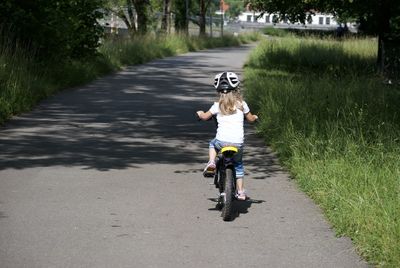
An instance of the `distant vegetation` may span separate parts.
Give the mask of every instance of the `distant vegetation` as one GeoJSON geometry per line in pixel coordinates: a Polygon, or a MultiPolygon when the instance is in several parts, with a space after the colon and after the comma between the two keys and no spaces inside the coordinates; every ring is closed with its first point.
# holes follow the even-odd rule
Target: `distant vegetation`
{"type": "Polygon", "coordinates": [[[400,203],[400,84],[391,83],[384,78],[376,74],[376,39],[348,39],[340,41],[330,38],[322,39],[288,36],[263,42],[252,54],[245,71],[247,98],[261,116],[260,132],[279,154],[281,160],[302,188],[322,207],[338,234],[351,237],[360,253],[370,262],[380,267],[400,267],[400,223],[399,219],[400,203]]]}
{"type": "Polygon", "coordinates": [[[339,37],[360,37],[360,34],[355,34],[348,31],[344,33],[344,29],[341,33],[337,30],[330,30],[308,29],[298,29],[294,28],[292,29],[288,28],[288,29],[269,27],[267,27],[262,30],[262,32],[267,35],[282,37],[289,36],[293,36],[293,35],[301,37],[322,37],[320,38],[330,37],[334,38],[339,37]]]}

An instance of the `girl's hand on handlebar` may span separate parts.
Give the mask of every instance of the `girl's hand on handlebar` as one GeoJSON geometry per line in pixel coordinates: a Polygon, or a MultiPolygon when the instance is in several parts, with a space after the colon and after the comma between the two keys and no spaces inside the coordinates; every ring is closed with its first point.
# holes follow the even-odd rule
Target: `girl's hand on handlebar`
{"type": "Polygon", "coordinates": [[[245,116],[247,120],[247,121],[252,122],[254,122],[258,120],[258,116],[256,115],[254,115],[250,112],[248,112],[245,116]]]}
{"type": "Polygon", "coordinates": [[[201,121],[202,120],[201,115],[205,113],[202,111],[197,111],[196,113],[196,117],[198,121],[201,121]]]}
{"type": "Polygon", "coordinates": [[[209,111],[206,112],[202,111],[197,111],[196,113],[199,119],[202,120],[206,121],[210,119],[213,116],[211,112],[209,111]]]}

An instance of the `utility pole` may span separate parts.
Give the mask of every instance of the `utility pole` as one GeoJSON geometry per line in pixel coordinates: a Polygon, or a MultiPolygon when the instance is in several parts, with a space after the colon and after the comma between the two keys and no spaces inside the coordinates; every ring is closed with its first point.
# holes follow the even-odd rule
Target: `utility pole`
{"type": "Polygon", "coordinates": [[[213,36],[212,23],[213,23],[212,20],[212,14],[213,16],[212,11],[211,5],[209,8],[210,20],[210,35],[211,39],[213,36]]]}
{"type": "Polygon", "coordinates": [[[224,1],[222,0],[220,0],[220,4],[221,20],[221,38],[223,35],[223,30],[224,18],[224,14],[223,7],[224,1]]]}
{"type": "Polygon", "coordinates": [[[185,1],[186,15],[186,34],[189,35],[189,0],[187,0],[185,1]]]}

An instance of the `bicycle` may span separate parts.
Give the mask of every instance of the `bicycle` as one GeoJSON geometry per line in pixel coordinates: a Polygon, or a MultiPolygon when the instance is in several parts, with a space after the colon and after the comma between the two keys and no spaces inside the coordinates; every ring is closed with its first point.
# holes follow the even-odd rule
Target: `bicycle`
{"type": "Polygon", "coordinates": [[[234,208],[233,203],[236,198],[236,177],[234,164],[233,159],[234,155],[238,152],[238,148],[234,146],[224,146],[217,157],[216,164],[216,169],[214,177],[214,183],[215,187],[219,189],[219,196],[217,206],[217,208],[221,210],[221,215],[224,221],[228,221],[232,219],[234,208]]]}
{"type": "MultiPolygon", "coordinates": [[[[224,221],[230,221],[233,217],[234,208],[233,204],[236,199],[236,176],[234,162],[233,158],[240,150],[235,146],[230,145],[222,147],[217,156],[216,161],[216,169],[214,174],[204,174],[205,177],[214,177],[214,183],[215,187],[219,189],[219,195],[216,208],[222,211],[221,215],[224,221]]],[[[212,118],[217,126],[217,121],[215,116],[213,116],[212,118]]]]}

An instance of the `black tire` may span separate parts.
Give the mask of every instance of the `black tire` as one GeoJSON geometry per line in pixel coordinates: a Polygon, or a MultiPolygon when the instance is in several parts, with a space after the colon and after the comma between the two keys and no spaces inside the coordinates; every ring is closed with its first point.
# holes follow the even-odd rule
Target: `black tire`
{"type": "Polygon", "coordinates": [[[225,196],[224,197],[224,202],[222,212],[222,216],[224,221],[228,221],[232,219],[233,205],[233,194],[234,189],[233,185],[234,181],[234,173],[232,169],[228,168],[227,168],[225,172],[224,189],[225,196]]]}

